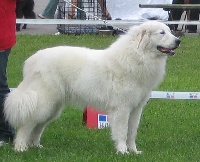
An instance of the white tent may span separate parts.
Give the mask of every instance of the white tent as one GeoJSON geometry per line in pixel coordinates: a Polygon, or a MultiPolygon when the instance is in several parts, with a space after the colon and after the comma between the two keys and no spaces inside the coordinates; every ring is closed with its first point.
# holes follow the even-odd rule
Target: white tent
{"type": "Polygon", "coordinates": [[[106,0],[106,5],[109,12],[110,13],[113,20],[119,18],[123,20],[140,20],[145,19],[156,18],[162,20],[167,20],[168,18],[168,13],[161,8],[139,8],[139,4],[171,4],[172,2],[172,0],[106,0]]]}

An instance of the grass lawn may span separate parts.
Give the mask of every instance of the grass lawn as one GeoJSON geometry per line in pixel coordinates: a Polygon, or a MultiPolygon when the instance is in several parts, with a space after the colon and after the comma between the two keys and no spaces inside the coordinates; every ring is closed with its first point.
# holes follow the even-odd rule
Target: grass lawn
{"type": "MultiPolygon", "coordinates": [[[[41,149],[31,148],[27,152],[19,153],[14,152],[10,144],[0,149],[0,162],[6,162],[39,161],[58,162],[127,162],[131,161],[138,162],[195,162],[200,161],[200,104],[199,100],[167,100],[151,99],[148,103],[142,117],[137,137],[138,148],[142,150],[144,154],[138,155],[132,154],[126,155],[117,155],[112,141],[110,137],[110,133],[109,129],[100,130],[88,129],[82,124],[82,112],[71,108],[65,109],[60,118],[49,125],[45,130],[41,139],[41,144],[45,147],[41,149]]],[[[22,79],[22,68],[24,60],[38,50],[43,48],[61,45],[69,45],[84,46],[92,48],[102,49],[108,47],[118,37],[108,36],[84,35],[79,36],[67,35],[61,35],[57,36],[51,35],[34,36],[24,35],[17,35],[17,45],[12,49],[12,53],[10,57],[8,68],[8,79],[10,87],[16,87],[22,79]]],[[[164,81],[160,87],[155,90],[170,91],[200,91],[200,44],[200,35],[193,37],[182,37],[181,47],[176,50],[176,55],[168,58],[167,73],[164,81]]]]}

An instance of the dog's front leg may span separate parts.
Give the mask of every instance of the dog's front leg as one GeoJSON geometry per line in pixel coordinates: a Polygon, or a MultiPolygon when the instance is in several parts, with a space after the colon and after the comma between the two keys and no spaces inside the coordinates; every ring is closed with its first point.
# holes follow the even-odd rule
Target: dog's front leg
{"type": "Polygon", "coordinates": [[[130,109],[125,107],[120,107],[116,109],[109,113],[109,119],[111,130],[112,135],[112,139],[114,140],[116,147],[118,153],[122,153],[123,154],[128,153],[127,145],[126,143],[127,139],[128,125],[128,121],[130,113],[130,109]]]}
{"type": "Polygon", "coordinates": [[[137,154],[141,154],[142,152],[143,151],[138,151],[136,146],[136,142],[137,130],[139,125],[140,119],[142,112],[142,108],[136,108],[132,110],[129,118],[128,127],[128,133],[127,140],[128,150],[131,151],[135,152],[137,154]]]}
{"type": "Polygon", "coordinates": [[[141,154],[142,152],[143,151],[138,151],[136,146],[136,142],[137,130],[139,125],[142,112],[144,107],[149,99],[150,94],[147,94],[141,101],[136,108],[133,108],[130,114],[129,120],[128,123],[128,133],[127,140],[128,150],[131,151],[135,152],[137,154],[141,154]]]}

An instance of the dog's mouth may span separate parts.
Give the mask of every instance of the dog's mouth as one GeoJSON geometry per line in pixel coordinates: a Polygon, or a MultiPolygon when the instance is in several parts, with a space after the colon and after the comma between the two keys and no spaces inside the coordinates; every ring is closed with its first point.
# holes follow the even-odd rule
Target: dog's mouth
{"type": "Polygon", "coordinates": [[[166,48],[161,46],[157,46],[157,50],[158,50],[163,53],[168,54],[166,55],[173,56],[175,53],[175,49],[178,47],[174,48],[166,48]]]}

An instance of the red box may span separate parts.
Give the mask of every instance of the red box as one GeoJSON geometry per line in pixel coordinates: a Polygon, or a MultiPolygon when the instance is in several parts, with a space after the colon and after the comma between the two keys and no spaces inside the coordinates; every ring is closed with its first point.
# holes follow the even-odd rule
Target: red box
{"type": "MultiPolygon", "coordinates": [[[[86,106],[85,110],[83,114],[83,121],[86,125],[88,128],[99,128],[98,123],[99,125],[99,115],[103,115],[107,116],[107,113],[102,111],[100,111],[95,108],[90,106],[86,106]]],[[[100,127],[103,128],[108,126],[108,124],[107,124],[106,126],[100,127]]]]}

